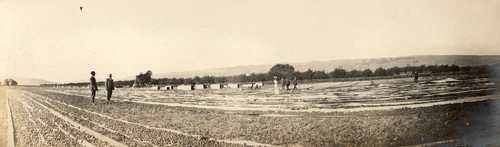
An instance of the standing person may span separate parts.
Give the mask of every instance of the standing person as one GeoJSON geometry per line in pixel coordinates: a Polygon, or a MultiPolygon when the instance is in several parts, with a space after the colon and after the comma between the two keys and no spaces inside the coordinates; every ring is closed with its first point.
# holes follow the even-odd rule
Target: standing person
{"type": "Polygon", "coordinates": [[[112,95],[112,91],[113,91],[115,87],[114,88],[114,83],[112,78],[112,74],[109,74],[109,78],[107,79],[106,80],[105,85],[107,92],[107,101],[110,101],[110,99],[112,95]]]}
{"type": "Polygon", "coordinates": [[[414,80],[415,83],[418,83],[418,79],[419,77],[418,72],[415,72],[414,75],[415,75],[414,80]]]}
{"type": "Polygon", "coordinates": [[[296,90],[297,88],[297,82],[296,77],[294,77],[293,82],[294,85],[293,90],[296,90]]]}
{"type": "Polygon", "coordinates": [[[274,86],[275,90],[274,90],[276,95],[279,95],[280,94],[278,84],[277,78],[278,77],[274,76],[274,86]]]}
{"type": "Polygon", "coordinates": [[[92,75],[90,78],[90,85],[92,96],[91,94],[92,100],[92,104],[95,104],[95,99],[96,91],[98,91],[98,90],[95,77],[93,76],[95,76],[95,72],[93,71],[91,71],[91,75],[92,75]]]}
{"type": "Polygon", "coordinates": [[[287,91],[291,90],[289,89],[290,83],[290,81],[287,77],[286,79],[286,91],[287,91]]]}

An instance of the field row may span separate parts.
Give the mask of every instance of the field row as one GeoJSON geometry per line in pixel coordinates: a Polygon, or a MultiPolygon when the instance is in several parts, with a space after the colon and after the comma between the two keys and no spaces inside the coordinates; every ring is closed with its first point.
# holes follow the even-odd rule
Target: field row
{"type": "MultiPolygon", "coordinates": [[[[174,91],[161,91],[141,88],[143,89],[128,88],[118,89],[113,92],[113,99],[140,102],[176,104],[180,106],[196,106],[203,108],[216,107],[230,109],[246,109],[276,110],[283,109],[293,110],[316,109],[337,109],[367,107],[392,106],[427,103],[445,101],[489,95],[497,91],[500,91],[498,83],[490,79],[485,78],[481,79],[474,79],[451,81],[438,80],[434,81],[421,82],[417,84],[405,79],[378,81],[361,81],[329,83],[319,83],[304,85],[299,90],[283,93],[279,95],[274,95],[272,89],[252,90],[234,90],[236,89],[222,90],[174,91]]],[[[43,88],[48,91],[87,96],[89,95],[89,89],[67,88],[43,88]]],[[[98,92],[99,99],[105,97],[106,91],[98,92]]]]}
{"type": "MultiPolygon", "coordinates": [[[[92,138],[92,135],[85,139],[93,145],[102,146],[110,145],[117,146],[122,146],[119,144],[124,144],[124,146],[218,146],[222,145],[227,146],[232,146],[230,145],[207,140],[201,140],[197,138],[168,132],[160,130],[150,129],[145,127],[132,124],[128,124],[107,118],[101,117],[72,108],[49,100],[43,100],[43,98],[28,93],[24,93],[21,99],[28,99],[32,101],[25,100],[20,104],[29,104],[24,106],[30,109],[43,109],[41,107],[47,107],[49,111],[52,110],[57,112],[73,120],[84,127],[89,128],[99,134],[104,136],[98,136],[99,139],[110,138],[111,142],[115,141],[120,143],[116,144],[102,143],[97,140],[92,138]]],[[[39,140],[54,132],[50,132],[50,127],[54,128],[60,124],[64,124],[60,122],[56,124],[47,123],[43,118],[36,118],[40,124],[49,128],[48,131],[40,131],[38,141],[39,140]]],[[[41,146],[53,145],[44,143],[43,141],[48,139],[41,139],[41,143],[34,143],[38,146],[43,145],[41,146]]],[[[56,120],[53,115],[47,114],[40,114],[40,116],[47,116],[52,120],[56,120]]],[[[26,142],[30,143],[29,141],[20,139],[19,143],[23,146],[26,142]]],[[[60,140],[61,143],[68,143],[75,142],[77,141],[65,140],[60,140]]],[[[34,132],[16,132],[16,134],[31,134],[34,132]]],[[[22,127],[24,122],[19,121],[15,122],[22,127]]],[[[37,121],[33,121],[34,125],[37,125],[37,121]]],[[[18,138],[27,138],[25,135],[18,138]]],[[[58,140],[60,139],[50,139],[48,140],[58,140]]],[[[81,130],[83,128],[77,128],[81,130]]],[[[54,145],[58,146],[62,145],[54,145]]]]}
{"type": "MultiPolygon", "coordinates": [[[[103,101],[98,100],[98,105],[89,105],[89,98],[46,91],[38,89],[26,89],[29,93],[33,92],[39,100],[45,100],[70,115],[77,114],[86,117],[80,120],[83,124],[89,120],[107,128],[134,139],[162,145],[176,144],[171,142],[159,140],[160,137],[151,138],[169,130],[176,130],[190,134],[197,134],[209,140],[242,140],[284,146],[300,145],[304,146],[367,145],[398,145],[415,144],[451,138],[448,133],[452,127],[450,122],[460,118],[455,115],[448,116],[446,107],[419,109],[404,109],[396,111],[374,111],[354,113],[309,113],[305,114],[299,113],[287,113],[265,112],[277,116],[288,115],[292,117],[276,117],[259,115],[263,112],[247,111],[229,111],[142,104],[127,102],[115,102],[108,104],[103,101]],[[149,128],[165,128],[161,129],[146,129],[149,128]]],[[[188,136],[183,145],[191,145],[201,142],[196,139],[191,140],[188,136]]],[[[168,140],[168,136],[162,137],[168,140]]],[[[212,143],[221,143],[216,141],[212,143]]]]}

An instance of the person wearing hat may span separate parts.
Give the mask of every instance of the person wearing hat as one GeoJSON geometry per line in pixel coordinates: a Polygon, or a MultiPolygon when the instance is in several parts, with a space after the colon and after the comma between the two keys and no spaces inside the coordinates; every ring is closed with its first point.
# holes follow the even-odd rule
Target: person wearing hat
{"type": "Polygon", "coordinates": [[[93,71],[91,71],[91,75],[92,75],[90,78],[90,86],[92,94],[91,96],[92,98],[92,104],[96,103],[95,102],[95,99],[96,91],[98,91],[98,90],[95,77],[93,76],[95,76],[95,72],[93,71]]]}
{"type": "Polygon", "coordinates": [[[112,95],[112,91],[113,91],[115,87],[114,88],[114,83],[112,78],[112,74],[109,74],[109,78],[107,79],[106,80],[105,85],[107,92],[107,101],[110,101],[110,99],[112,95]]]}

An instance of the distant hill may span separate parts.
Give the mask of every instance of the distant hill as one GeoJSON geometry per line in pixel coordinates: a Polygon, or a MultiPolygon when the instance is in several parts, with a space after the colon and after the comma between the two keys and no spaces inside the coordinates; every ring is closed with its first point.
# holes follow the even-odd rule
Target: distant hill
{"type": "Polygon", "coordinates": [[[12,77],[6,77],[1,79],[1,84],[5,84],[4,81],[4,79],[11,79],[15,80],[18,84],[19,85],[32,85],[49,84],[57,84],[54,82],[48,81],[40,79],[32,78],[18,77],[14,77],[10,76],[12,77]]]}
{"type": "MultiPolygon", "coordinates": [[[[490,65],[500,63],[500,55],[422,55],[418,56],[408,56],[404,57],[382,58],[360,59],[347,59],[324,61],[316,61],[300,63],[284,63],[294,66],[297,71],[304,71],[308,69],[315,70],[324,70],[328,72],[332,71],[336,68],[343,68],[349,70],[355,69],[359,70],[370,69],[374,70],[379,67],[388,68],[396,66],[400,67],[404,67],[408,65],[414,66],[425,65],[443,65],[447,64],[449,65],[454,64],[460,66],[471,66],[487,64],[490,65]]],[[[173,72],[154,74],[152,78],[177,78],[182,77],[184,78],[189,77],[209,75],[216,76],[225,76],[249,73],[267,73],[271,67],[276,64],[265,64],[263,65],[258,65],[238,66],[195,71],[179,72],[173,72]]],[[[131,80],[135,79],[135,76],[132,76],[118,80],[131,80]]]]}

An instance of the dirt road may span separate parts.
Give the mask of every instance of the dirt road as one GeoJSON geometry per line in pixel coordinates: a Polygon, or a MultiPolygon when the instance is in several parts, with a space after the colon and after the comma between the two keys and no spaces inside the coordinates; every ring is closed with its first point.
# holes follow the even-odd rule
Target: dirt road
{"type": "Polygon", "coordinates": [[[8,126],[7,107],[6,89],[2,86],[0,86],[0,146],[7,146],[7,140],[8,126]]]}

